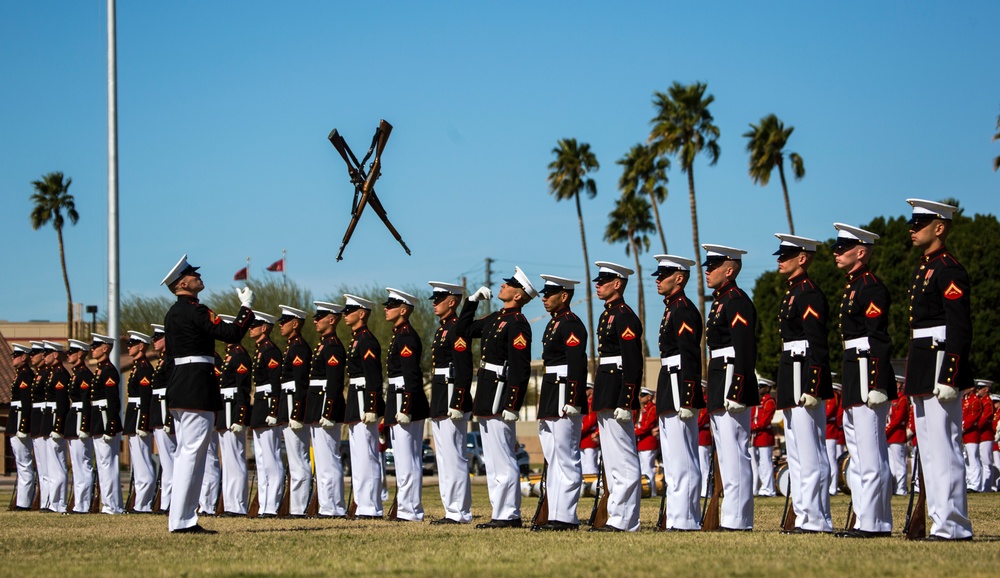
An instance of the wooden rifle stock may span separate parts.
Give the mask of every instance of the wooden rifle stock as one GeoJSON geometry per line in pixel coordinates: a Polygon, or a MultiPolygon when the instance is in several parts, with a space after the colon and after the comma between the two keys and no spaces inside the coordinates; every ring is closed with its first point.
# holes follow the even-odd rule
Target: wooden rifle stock
{"type": "Polygon", "coordinates": [[[317,517],[319,508],[318,501],[318,484],[314,477],[313,484],[313,489],[311,498],[308,506],[305,514],[309,517],[317,517]]]}
{"type": "Polygon", "coordinates": [[[286,470],[285,479],[284,490],[281,502],[280,502],[277,513],[277,517],[288,517],[290,510],[290,496],[291,492],[290,481],[290,473],[286,470]]]}
{"type": "Polygon", "coordinates": [[[93,495],[90,507],[90,513],[100,513],[102,504],[101,497],[101,488],[99,476],[96,469],[96,460],[95,465],[92,471],[92,479],[93,495]]]}
{"type": "Polygon", "coordinates": [[[796,525],[796,516],[793,505],[791,503],[790,499],[792,491],[790,480],[789,482],[789,487],[781,521],[781,526],[783,531],[791,531],[795,529],[796,525]]]}
{"type": "Polygon", "coordinates": [[[134,509],[135,499],[134,488],[135,490],[134,469],[130,468],[132,470],[130,475],[129,490],[125,506],[125,512],[132,512],[134,509]]]}
{"type": "MultiPolygon", "coordinates": [[[[667,529],[666,500],[667,489],[665,484],[664,490],[661,499],[657,521],[655,527],[655,531],[664,531],[667,529]]],[[[654,475],[653,486],[655,488],[655,473],[654,475]]]]}
{"type": "Polygon", "coordinates": [[[598,470],[598,478],[595,484],[594,498],[594,502],[591,513],[588,520],[587,525],[593,526],[598,514],[601,491],[602,478],[601,475],[604,469],[603,462],[603,453],[599,451],[598,455],[599,459],[598,470]]]}
{"type": "Polygon", "coordinates": [[[711,495],[706,497],[706,504],[703,508],[702,525],[701,531],[715,531],[719,530],[721,526],[720,515],[720,501],[722,494],[722,482],[716,445],[713,438],[711,462],[712,462],[709,479],[708,490],[711,495]]]}
{"type": "Polygon", "coordinates": [[[18,486],[17,481],[17,476],[15,476],[15,481],[13,489],[8,507],[8,511],[14,511],[16,507],[17,489],[18,486]]]}
{"type": "Polygon", "coordinates": [[[532,519],[532,527],[548,524],[548,507],[547,503],[548,499],[547,486],[547,468],[548,470],[547,460],[543,460],[543,466],[542,477],[539,483],[539,498],[535,513],[532,519]]]}
{"type": "Polygon", "coordinates": [[[607,482],[606,471],[602,463],[601,475],[602,485],[604,490],[600,497],[596,514],[591,525],[594,528],[604,528],[607,524],[609,518],[608,509],[608,501],[610,493],[607,482]]]}
{"type": "Polygon", "coordinates": [[[247,517],[250,518],[256,518],[259,513],[259,491],[257,491],[257,475],[256,464],[253,473],[253,478],[250,484],[250,490],[253,494],[248,510],[247,517]]]}
{"type": "Polygon", "coordinates": [[[357,504],[353,497],[354,491],[354,487],[353,472],[352,474],[351,489],[349,494],[348,507],[346,514],[346,519],[355,519],[356,516],[357,504]]]}
{"type": "Polygon", "coordinates": [[[161,511],[162,487],[162,463],[158,469],[156,483],[156,490],[154,496],[152,507],[152,511],[155,513],[161,511]]]}
{"type": "Polygon", "coordinates": [[[916,449],[914,459],[915,464],[911,480],[910,496],[905,525],[903,531],[904,537],[908,540],[917,540],[926,537],[926,510],[925,493],[922,488],[914,505],[914,500],[918,479],[921,484],[925,483],[922,470],[922,462],[919,455],[919,449],[916,449]]]}
{"type": "Polygon", "coordinates": [[[848,504],[847,518],[845,524],[844,531],[848,531],[852,529],[856,522],[856,515],[853,508],[853,499],[851,499],[848,504]]]}

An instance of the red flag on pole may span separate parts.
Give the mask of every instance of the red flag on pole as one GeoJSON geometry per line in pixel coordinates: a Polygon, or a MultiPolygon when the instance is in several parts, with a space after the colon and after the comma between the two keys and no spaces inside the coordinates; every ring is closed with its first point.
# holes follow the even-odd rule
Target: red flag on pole
{"type": "Polygon", "coordinates": [[[265,270],[272,272],[284,272],[284,258],[282,258],[268,266],[265,270]]]}
{"type": "Polygon", "coordinates": [[[248,270],[246,266],[235,273],[234,277],[234,281],[246,280],[248,277],[248,270]]]}

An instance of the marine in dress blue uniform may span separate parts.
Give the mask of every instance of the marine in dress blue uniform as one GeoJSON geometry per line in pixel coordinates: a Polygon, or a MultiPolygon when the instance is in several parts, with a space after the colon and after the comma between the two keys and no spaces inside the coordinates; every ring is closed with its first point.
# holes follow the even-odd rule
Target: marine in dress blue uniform
{"type": "Polygon", "coordinates": [[[251,323],[249,335],[257,343],[253,369],[254,399],[250,426],[253,434],[258,493],[259,518],[275,518],[284,490],[285,471],[280,453],[282,440],[277,417],[281,392],[282,353],[269,337],[275,322],[275,316],[254,310],[255,318],[251,323]]]}
{"type": "Polygon", "coordinates": [[[94,491],[94,458],[93,443],[90,437],[91,387],[94,382],[94,375],[87,366],[85,360],[90,351],[89,343],[69,338],[67,360],[71,367],[71,378],[68,394],[70,405],[64,432],[67,441],[73,475],[74,504],[70,514],[80,514],[89,513],[94,491]]]}
{"type": "Polygon", "coordinates": [[[151,513],[156,490],[156,473],[153,461],[153,437],[150,432],[152,428],[150,419],[154,369],[146,357],[146,351],[151,341],[151,336],[137,331],[128,331],[129,337],[126,343],[126,348],[134,363],[127,382],[127,401],[123,433],[128,439],[134,486],[133,494],[134,504],[129,513],[151,513]]]}
{"type": "Polygon", "coordinates": [[[320,301],[314,301],[316,312],[313,319],[320,340],[312,356],[309,383],[309,395],[306,405],[305,423],[311,428],[311,438],[314,452],[317,499],[318,507],[317,516],[321,518],[342,518],[346,516],[346,505],[344,497],[344,477],[341,452],[341,426],[344,422],[345,402],[344,393],[347,355],[345,347],[337,336],[336,329],[342,318],[343,305],[320,301]]]}
{"type": "Polygon", "coordinates": [[[91,388],[91,434],[93,438],[102,502],[101,513],[113,515],[124,513],[119,473],[119,462],[122,426],[121,419],[120,375],[117,369],[109,360],[109,355],[116,341],[113,337],[92,333],[93,340],[90,346],[91,357],[97,362],[97,373],[91,388]]]}
{"type": "Polygon", "coordinates": [[[166,514],[169,510],[172,494],[174,457],[177,443],[173,425],[173,417],[167,410],[166,395],[167,385],[174,361],[166,352],[166,336],[163,324],[150,324],[153,329],[152,340],[153,347],[159,356],[154,366],[151,404],[150,411],[150,425],[156,445],[159,462],[159,486],[160,496],[159,509],[153,512],[157,514],[166,514]]]}
{"type": "Polygon", "coordinates": [[[310,428],[306,428],[304,423],[309,387],[309,379],[312,356],[311,348],[301,335],[301,329],[305,322],[306,311],[286,305],[280,305],[281,315],[277,320],[281,333],[287,340],[281,377],[281,395],[279,399],[278,427],[282,427],[288,463],[290,488],[289,517],[303,518],[310,499],[312,474],[310,456],[310,428]]]}

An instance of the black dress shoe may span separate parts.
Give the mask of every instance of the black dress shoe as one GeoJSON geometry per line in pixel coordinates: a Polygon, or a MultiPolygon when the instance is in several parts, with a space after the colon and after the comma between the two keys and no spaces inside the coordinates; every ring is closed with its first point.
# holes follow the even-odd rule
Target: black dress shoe
{"type": "Polygon", "coordinates": [[[431,525],[459,525],[463,523],[449,518],[441,518],[439,519],[435,519],[430,522],[431,525]]]}
{"type": "Polygon", "coordinates": [[[519,517],[514,519],[506,520],[498,520],[494,519],[489,522],[477,524],[475,528],[479,529],[516,528],[522,527],[522,521],[519,517]]]}
{"type": "Polygon", "coordinates": [[[532,526],[531,531],[573,531],[578,530],[579,525],[570,523],[552,520],[545,524],[532,526]]]}
{"type": "Polygon", "coordinates": [[[668,528],[663,531],[668,532],[697,532],[701,530],[695,529],[686,529],[672,528],[668,528]]]}
{"type": "Polygon", "coordinates": [[[257,517],[261,519],[273,519],[277,518],[277,514],[259,514],[257,517]]]}
{"type": "Polygon", "coordinates": [[[319,514],[315,517],[318,519],[346,519],[346,515],[327,515],[319,514]]]}
{"type": "Polygon", "coordinates": [[[241,514],[233,512],[226,511],[219,515],[219,517],[228,518],[235,518],[240,517],[238,518],[246,517],[246,514],[241,514]]]}
{"type": "Polygon", "coordinates": [[[210,530],[202,527],[196,524],[196,525],[186,528],[179,529],[170,531],[173,534],[217,534],[218,532],[214,530],[210,530]]]}
{"type": "Polygon", "coordinates": [[[625,532],[625,530],[620,529],[610,525],[606,525],[602,527],[591,527],[587,532],[625,532]]]}
{"type": "Polygon", "coordinates": [[[782,530],[780,534],[791,535],[815,534],[824,533],[820,531],[804,529],[799,527],[797,527],[792,530],[782,530]]]}
{"type": "Polygon", "coordinates": [[[296,519],[306,519],[306,515],[302,514],[288,514],[290,515],[286,516],[287,518],[296,519]]]}
{"type": "Polygon", "coordinates": [[[864,539],[871,538],[890,537],[892,532],[882,532],[866,531],[858,529],[853,529],[834,533],[835,537],[842,538],[857,538],[864,539]]]}
{"type": "Polygon", "coordinates": [[[933,535],[929,535],[920,541],[935,542],[959,542],[972,541],[972,536],[965,537],[961,538],[950,538],[941,536],[933,535]]]}
{"type": "Polygon", "coordinates": [[[361,520],[380,520],[385,519],[381,516],[371,515],[355,515],[354,519],[361,520]]]}
{"type": "MultiPolygon", "coordinates": [[[[752,532],[752,528],[741,529],[737,528],[731,528],[720,526],[719,531],[726,532],[752,532]]],[[[796,532],[781,532],[784,533],[805,533],[803,532],[796,532]]],[[[796,530],[800,530],[798,527],[796,530]]]]}

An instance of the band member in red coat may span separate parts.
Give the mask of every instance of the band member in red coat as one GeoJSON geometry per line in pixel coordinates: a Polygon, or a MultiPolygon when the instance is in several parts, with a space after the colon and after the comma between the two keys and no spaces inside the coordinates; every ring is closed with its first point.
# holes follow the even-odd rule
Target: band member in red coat
{"type": "Polygon", "coordinates": [[[844,450],[844,437],[842,431],[842,383],[833,383],[834,396],[826,401],[826,451],[831,475],[829,489],[830,495],[835,495],[837,491],[837,464],[839,456],[844,450]]]}
{"type": "Polygon", "coordinates": [[[698,416],[699,456],[699,462],[701,473],[701,497],[706,497],[709,471],[711,467],[711,447],[713,442],[711,428],[710,417],[706,407],[700,409],[698,416]]]}
{"type": "Polygon", "coordinates": [[[978,457],[979,433],[979,423],[983,408],[981,401],[975,393],[975,389],[970,388],[963,392],[962,407],[962,437],[965,450],[965,464],[967,489],[971,492],[978,492],[982,482],[983,473],[981,464],[978,457]]]}
{"type": "Polygon", "coordinates": [[[653,400],[654,392],[644,386],[640,391],[639,399],[640,405],[638,419],[635,426],[635,434],[639,459],[641,475],[646,476],[650,483],[652,496],[656,495],[655,479],[656,467],[656,458],[659,450],[658,437],[659,432],[656,405],[653,400]]]}
{"type": "Polygon", "coordinates": [[[775,495],[773,461],[773,450],[775,439],[772,423],[776,407],[776,403],[770,393],[774,381],[762,378],[759,381],[760,405],[752,408],[751,431],[752,465],[754,470],[754,496],[770,497],[775,495]]]}
{"type": "Polygon", "coordinates": [[[586,389],[588,413],[583,416],[581,423],[581,439],[580,443],[582,472],[583,475],[599,475],[598,460],[598,453],[600,449],[600,439],[596,413],[592,411],[593,397],[593,383],[587,383],[586,389]]]}
{"type": "Polygon", "coordinates": [[[907,430],[910,426],[910,404],[908,398],[902,395],[905,382],[905,377],[896,374],[897,398],[892,400],[886,429],[889,457],[889,462],[894,482],[894,495],[905,495],[907,486],[907,430]]]}
{"type": "Polygon", "coordinates": [[[992,490],[994,483],[992,467],[992,456],[993,440],[995,433],[993,427],[994,411],[993,404],[990,398],[990,392],[993,382],[985,379],[977,379],[975,391],[980,400],[982,409],[979,421],[979,433],[978,458],[981,464],[982,474],[981,482],[978,491],[983,492],[992,490]]]}

